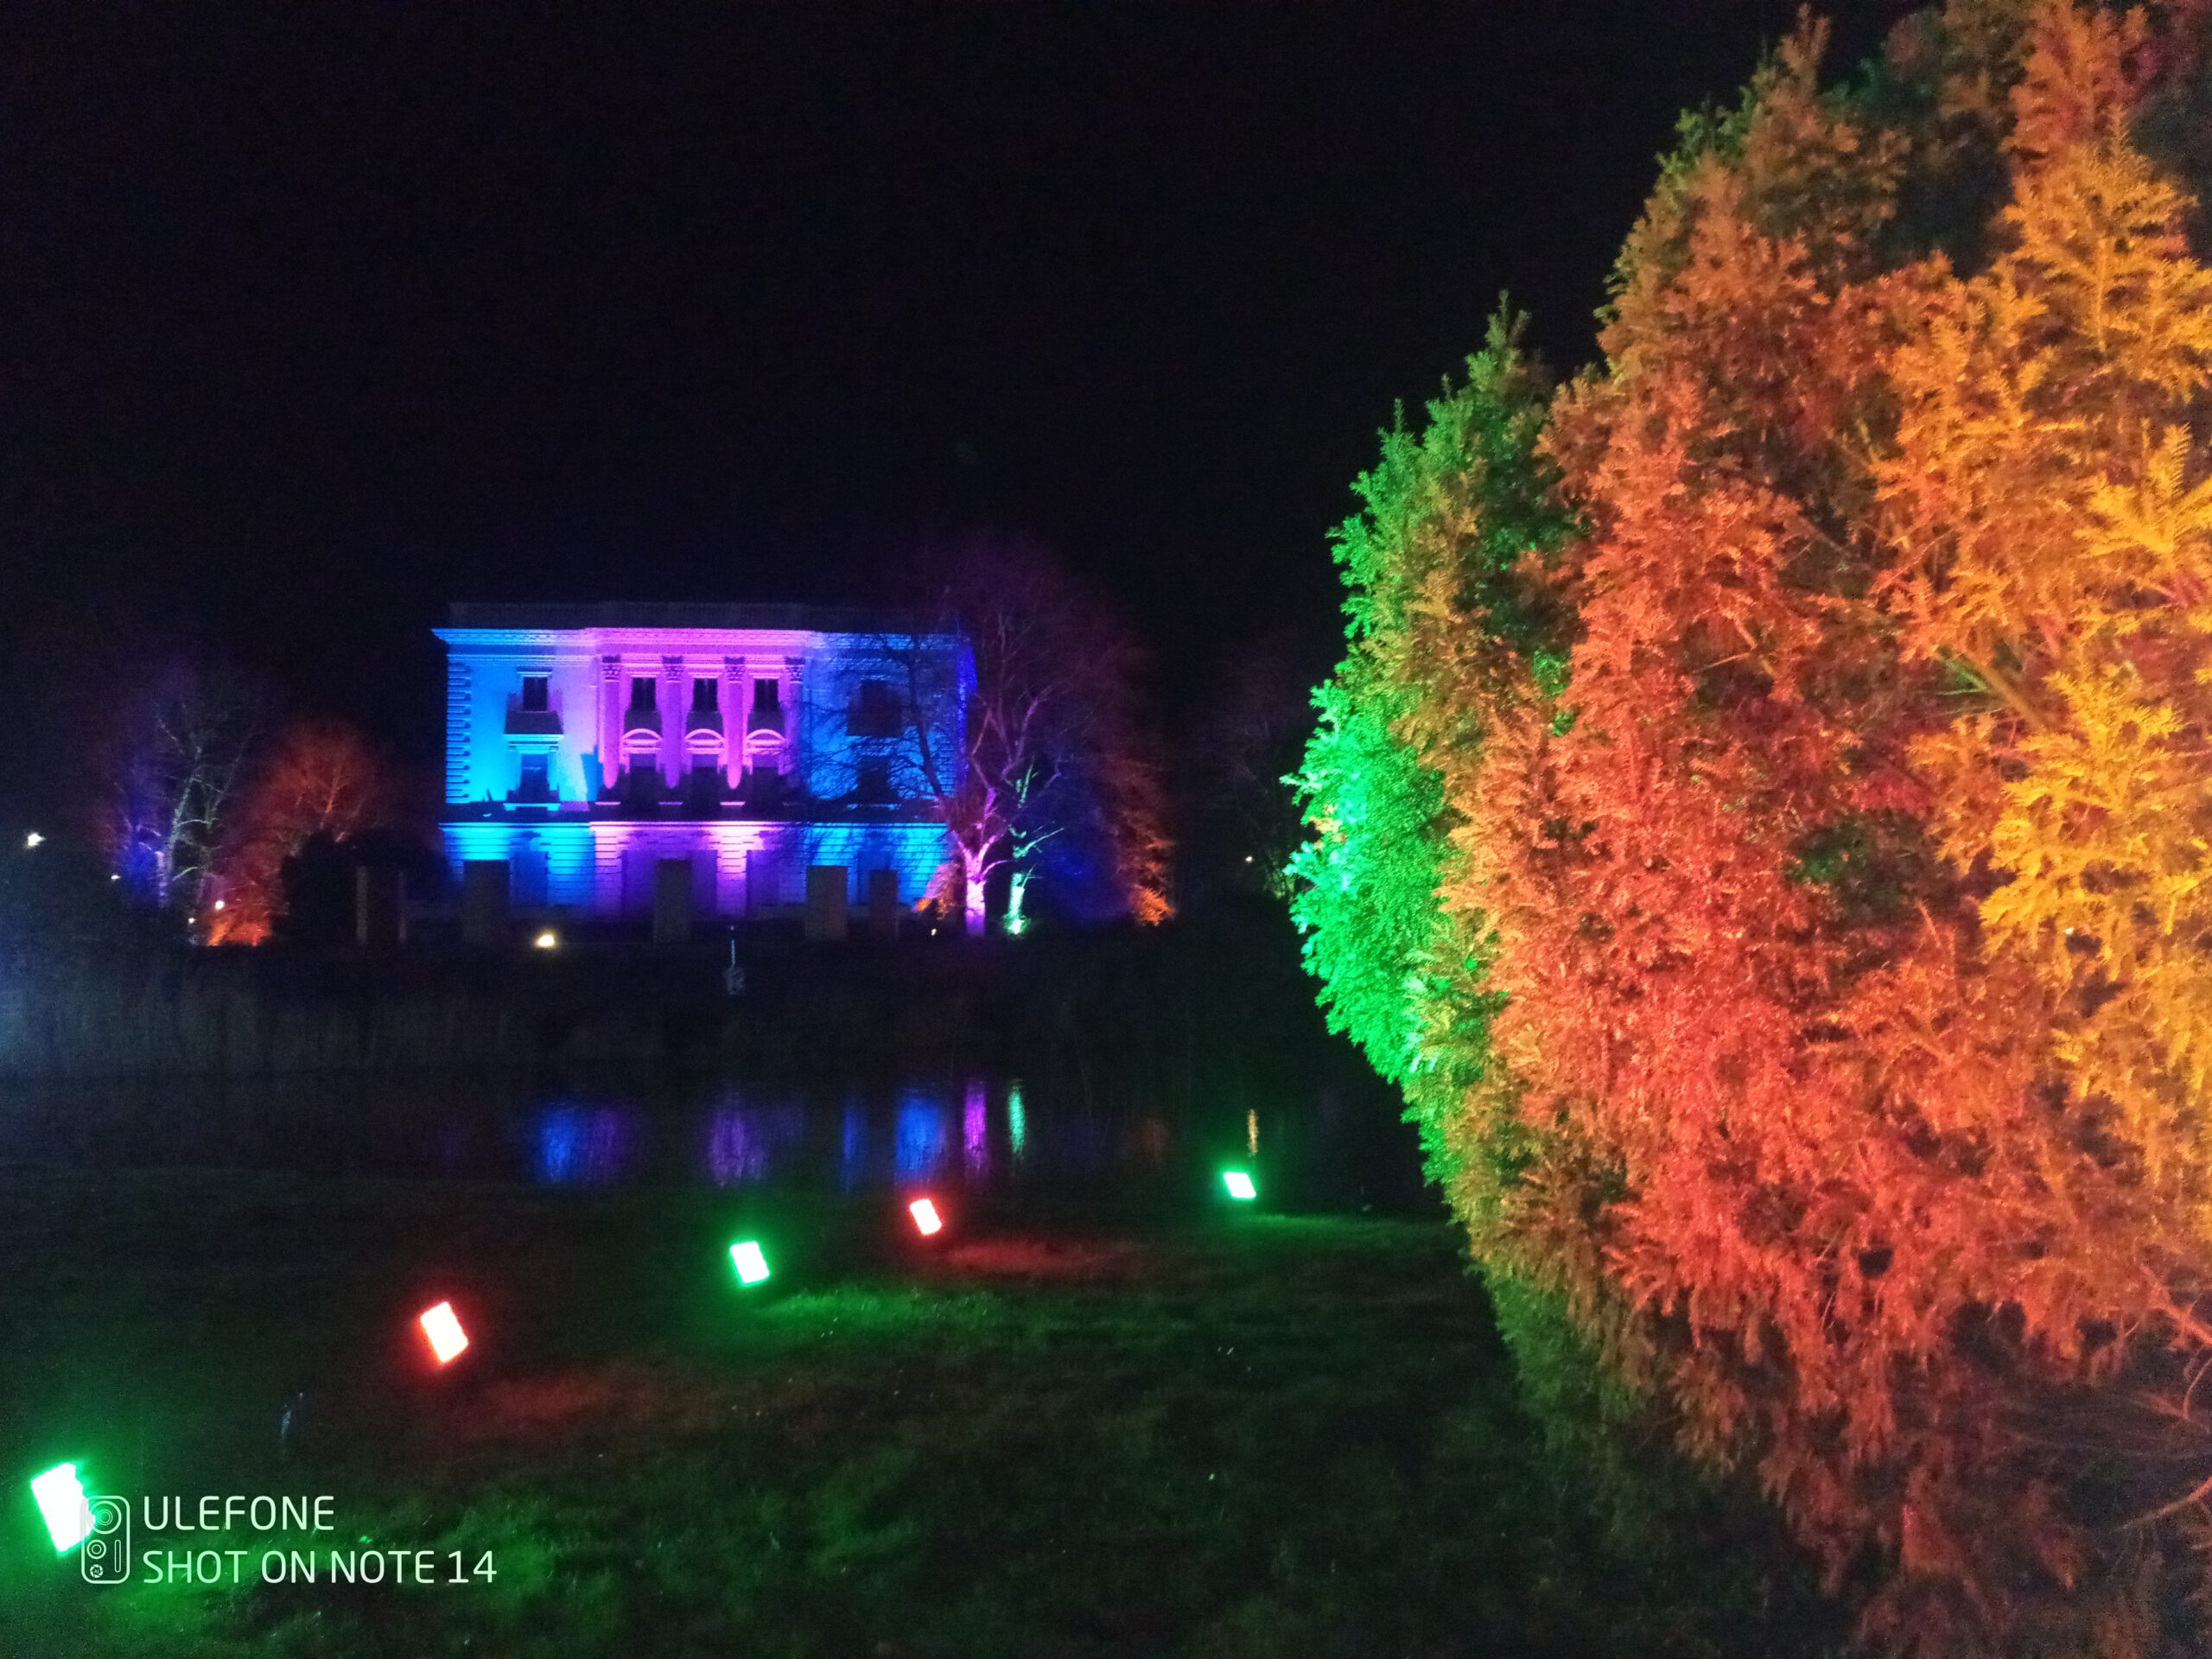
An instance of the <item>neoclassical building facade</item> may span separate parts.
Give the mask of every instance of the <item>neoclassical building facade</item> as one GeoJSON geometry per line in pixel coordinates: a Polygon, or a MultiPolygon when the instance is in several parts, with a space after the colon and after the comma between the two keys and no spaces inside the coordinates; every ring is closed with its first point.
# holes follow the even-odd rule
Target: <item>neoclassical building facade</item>
{"type": "Polygon", "coordinates": [[[972,658],[957,636],[917,632],[899,616],[778,605],[613,603],[582,606],[456,605],[437,635],[448,647],[446,787],[441,828],[445,855],[457,879],[471,861],[503,861],[516,907],[597,918],[647,914],[671,861],[686,861],[696,914],[730,918],[788,914],[805,901],[809,870],[842,869],[855,905],[883,893],[887,873],[901,906],[912,906],[952,851],[928,775],[944,788],[973,681],[972,658]]]}

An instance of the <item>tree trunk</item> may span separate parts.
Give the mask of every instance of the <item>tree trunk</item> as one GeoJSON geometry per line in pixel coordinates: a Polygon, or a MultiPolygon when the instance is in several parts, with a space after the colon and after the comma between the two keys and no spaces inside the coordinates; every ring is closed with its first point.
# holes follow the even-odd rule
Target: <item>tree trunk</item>
{"type": "Polygon", "coordinates": [[[985,887],[980,860],[963,850],[962,857],[963,890],[966,935],[971,938],[982,938],[986,931],[985,887]]]}

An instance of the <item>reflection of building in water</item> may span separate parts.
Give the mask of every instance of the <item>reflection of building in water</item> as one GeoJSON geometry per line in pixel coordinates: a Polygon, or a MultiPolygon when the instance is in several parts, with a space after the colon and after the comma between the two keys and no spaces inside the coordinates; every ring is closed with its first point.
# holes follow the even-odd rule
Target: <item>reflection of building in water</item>
{"type": "Polygon", "coordinates": [[[848,1096],[843,1109],[840,1163],[840,1186],[849,1192],[865,1182],[868,1155],[868,1128],[864,1106],[857,1096],[848,1096]]]}
{"type": "Polygon", "coordinates": [[[575,1104],[558,1104],[546,1108],[538,1116],[536,1141],[538,1179],[549,1185],[607,1185],[620,1178],[627,1159],[632,1128],[623,1112],[611,1108],[588,1108],[575,1104]]]}
{"type": "Polygon", "coordinates": [[[902,1182],[928,1179],[938,1173],[947,1161],[950,1144],[946,1106],[918,1090],[904,1091],[897,1107],[894,1148],[894,1173],[902,1182]]]}
{"type": "Polygon", "coordinates": [[[1023,1085],[1017,1078],[1010,1082],[1007,1088],[1007,1115],[1008,1147],[1012,1159],[1018,1162],[1026,1159],[1027,1149],[1027,1130],[1023,1085]]]}
{"type": "Polygon", "coordinates": [[[1248,1155],[1257,1157],[1259,1147],[1259,1129],[1256,1109],[1248,1109],[1247,1118],[1248,1155]]]}
{"type": "Polygon", "coordinates": [[[971,1079],[966,1085],[963,1131],[964,1170],[971,1179],[987,1176],[990,1162],[988,1123],[988,1085],[982,1078],[971,1079]]]}
{"type": "Polygon", "coordinates": [[[796,1105],[763,1106],[737,1104],[721,1107],[712,1113],[709,1124],[708,1167],[713,1183],[722,1186],[763,1182],[787,1168],[805,1138],[806,1116],[804,1108],[796,1105]]]}

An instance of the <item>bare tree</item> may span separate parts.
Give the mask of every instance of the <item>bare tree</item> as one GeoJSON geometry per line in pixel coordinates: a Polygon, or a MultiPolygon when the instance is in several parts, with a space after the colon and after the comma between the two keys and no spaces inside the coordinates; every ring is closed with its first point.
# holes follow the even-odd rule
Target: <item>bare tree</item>
{"type": "Polygon", "coordinates": [[[1302,814],[1287,776],[1297,771],[1313,723],[1313,682],[1317,676],[1297,667],[1294,642],[1279,632],[1246,645],[1230,655],[1188,746],[1185,788],[1194,821],[1192,837],[1216,881],[1284,897],[1292,890],[1288,865],[1306,836],[1302,814]]]}
{"type": "Polygon", "coordinates": [[[863,777],[878,780],[894,798],[919,802],[949,827],[956,847],[957,901],[970,935],[984,931],[986,885],[1002,869],[1009,874],[1011,926],[1022,925],[1024,893],[1046,844],[1063,836],[1089,836],[1103,847],[1124,909],[1141,921],[1159,921],[1170,912],[1166,893],[1167,842],[1157,772],[1142,744],[1135,713],[1139,653],[1126,628],[1039,548],[1027,543],[973,540],[957,550],[910,632],[880,634],[853,672],[860,677],[840,757],[852,770],[856,791],[863,777]]]}
{"type": "Polygon", "coordinates": [[[283,868],[316,834],[343,839],[391,820],[401,791],[395,773],[363,734],[350,726],[330,721],[294,721],[277,735],[228,812],[214,873],[222,912],[209,918],[206,934],[210,943],[258,943],[269,936],[281,906],[283,868]]]}
{"type": "Polygon", "coordinates": [[[147,676],[119,711],[111,771],[111,853],[114,868],[143,897],[164,908],[197,912],[252,753],[265,722],[266,696],[258,683],[234,669],[175,658],[147,676]]]}

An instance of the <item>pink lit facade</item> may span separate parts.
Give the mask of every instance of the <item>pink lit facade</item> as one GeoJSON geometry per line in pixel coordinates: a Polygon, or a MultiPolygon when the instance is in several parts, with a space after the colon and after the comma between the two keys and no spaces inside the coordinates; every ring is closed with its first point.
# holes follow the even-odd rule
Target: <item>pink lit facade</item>
{"type": "Polygon", "coordinates": [[[455,877],[468,861],[505,861],[513,902],[522,909],[601,918],[650,913],[660,861],[689,861],[697,914],[731,918],[793,915],[804,903],[810,867],[843,868],[854,905],[864,904],[876,872],[892,873],[902,906],[915,904],[954,849],[916,776],[916,707],[939,753],[956,753],[973,666],[957,638],[906,632],[897,618],[778,606],[613,604],[570,607],[460,605],[438,635],[448,648],[446,792],[440,830],[455,877]]]}

